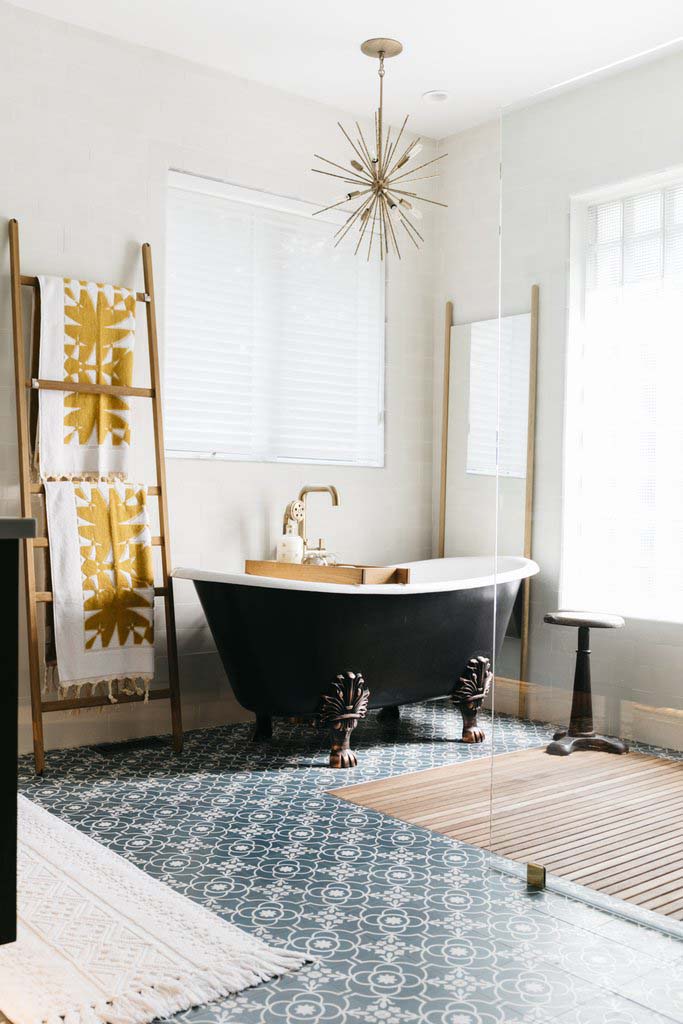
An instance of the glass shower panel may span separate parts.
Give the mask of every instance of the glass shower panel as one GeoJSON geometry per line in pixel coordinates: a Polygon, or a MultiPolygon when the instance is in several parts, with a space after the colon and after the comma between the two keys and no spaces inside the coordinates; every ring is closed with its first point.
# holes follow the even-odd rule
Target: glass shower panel
{"type": "Polygon", "coordinates": [[[501,123],[501,278],[497,365],[497,617],[506,619],[506,635],[495,668],[490,844],[495,867],[527,875],[531,881],[619,914],[683,934],[683,503],[683,342],[683,134],[677,109],[662,100],[683,90],[683,53],[672,54],[589,78],[504,111],[501,123]],[[508,623],[504,595],[518,559],[533,574],[523,579],[508,623]]]}

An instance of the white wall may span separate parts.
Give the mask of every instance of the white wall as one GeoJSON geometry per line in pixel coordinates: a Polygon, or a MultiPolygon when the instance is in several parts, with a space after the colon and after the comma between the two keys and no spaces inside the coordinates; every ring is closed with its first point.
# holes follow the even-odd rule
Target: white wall
{"type": "MultiPolygon", "coordinates": [[[[346,158],[346,149],[335,122],[350,119],[342,112],[142,48],[131,46],[0,3],[0,212],[3,268],[0,278],[0,368],[0,515],[18,513],[18,480],[11,345],[6,219],[20,219],[23,272],[63,274],[142,285],[138,243],[152,242],[158,295],[163,298],[166,173],[175,168],[323,203],[335,192],[334,183],[309,172],[314,151],[346,158]]],[[[432,217],[426,214],[427,250],[390,263],[387,300],[386,466],[381,470],[178,460],[167,462],[173,560],[176,565],[240,569],[245,557],[262,557],[271,551],[281,526],[283,508],[304,483],[335,483],[341,492],[342,509],[328,511],[321,498],[311,500],[311,527],[346,559],[380,563],[428,556],[431,552],[433,371],[432,332],[432,217]]],[[[185,725],[189,728],[244,716],[233,700],[190,583],[176,586],[185,725]]],[[[100,713],[46,716],[48,746],[107,740],[168,730],[168,706],[162,702],[144,707],[106,709],[100,713]]],[[[21,748],[29,748],[30,732],[25,658],[22,654],[21,748]]],[[[149,450],[140,454],[142,472],[151,471],[149,450]]],[[[375,95],[370,82],[367,102],[371,110],[375,95]]],[[[160,302],[161,332],[163,357],[163,306],[160,302]]]]}
{"type": "MultiPolygon", "coordinates": [[[[571,195],[683,164],[683,110],[675,100],[683,88],[683,55],[676,54],[506,113],[502,124],[502,306],[504,314],[528,310],[530,285],[540,283],[540,316],[538,406],[533,552],[542,570],[532,585],[532,608],[530,681],[544,688],[544,704],[537,703],[532,712],[538,717],[557,716],[568,711],[562,691],[571,685],[576,639],[574,631],[542,624],[543,613],[557,606],[559,580],[565,352],[568,297],[569,207],[571,195]]],[[[447,140],[444,146],[450,153],[442,184],[450,208],[439,273],[440,298],[454,297],[458,322],[496,315],[495,262],[498,192],[497,169],[501,154],[498,124],[490,124],[447,140]]],[[[593,675],[603,727],[623,734],[670,742],[675,731],[681,746],[680,717],[670,716],[664,730],[652,723],[662,717],[638,710],[638,705],[683,709],[683,626],[630,620],[622,631],[593,631],[593,675]]]]}

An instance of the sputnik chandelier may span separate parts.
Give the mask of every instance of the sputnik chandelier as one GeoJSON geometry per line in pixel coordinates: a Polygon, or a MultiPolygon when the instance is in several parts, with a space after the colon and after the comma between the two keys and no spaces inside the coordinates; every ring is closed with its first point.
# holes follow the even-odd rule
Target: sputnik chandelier
{"type": "Polygon", "coordinates": [[[348,162],[352,170],[316,154],[316,159],[336,168],[337,172],[313,167],[314,172],[333,177],[353,186],[341,199],[317,211],[315,215],[357,200],[358,204],[335,234],[336,247],[355,226],[358,236],[355,249],[356,254],[367,245],[367,260],[375,246],[382,260],[392,250],[401,258],[397,235],[403,229],[417,249],[424,239],[414,222],[422,219],[421,211],[415,207],[415,200],[443,207],[448,205],[419,195],[405,187],[417,181],[439,176],[435,174],[415,175],[448,154],[442,154],[415,167],[414,160],[422,149],[419,138],[411,142],[402,150],[398,149],[408,120],[408,114],[393,142],[391,126],[384,135],[383,116],[383,98],[384,60],[402,53],[401,42],[387,38],[372,38],[361,44],[363,54],[379,60],[379,106],[374,116],[374,141],[372,147],[368,146],[359,124],[355,123],[356,135],[355,140],[338,121],[339,127],[355,154],[348,162]]]}

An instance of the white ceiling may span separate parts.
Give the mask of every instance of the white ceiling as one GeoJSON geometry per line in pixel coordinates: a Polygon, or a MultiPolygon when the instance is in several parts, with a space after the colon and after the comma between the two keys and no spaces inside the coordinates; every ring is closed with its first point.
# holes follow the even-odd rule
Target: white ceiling
{"type": "Polygon", "coordinates": [[[683,3],[679,0],[392,0],[12,0],[18,6],[312,98],[319,99],[359,115],[367,114],[376,102],[376,67],[358,51],[362,39],[383,34],[403,41],[404,53],[387,64],[386,107],[389,118],[395,121],[409,111],[413,129],[436,139],[493,117],[501,106],[522,100],[555,85],[683,37],[683,3]],[[451,98],[442,104],[429,104],[420,98],[426,90],[447,89],[451,98]]]}

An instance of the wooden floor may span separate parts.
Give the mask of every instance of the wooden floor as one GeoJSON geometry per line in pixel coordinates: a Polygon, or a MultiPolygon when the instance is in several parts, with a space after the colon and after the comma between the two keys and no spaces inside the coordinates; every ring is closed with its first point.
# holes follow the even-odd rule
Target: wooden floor
{"type": "Polygon", "coordinates": [[[683,921],[683,763],[632,752],[622,756],[586,750],[564,757],[549,756],[542,747],[496,756],[493,760],[485,758],[332,791],[338,797],[523,862],[537,863],[559,876],[683,921]]]}

